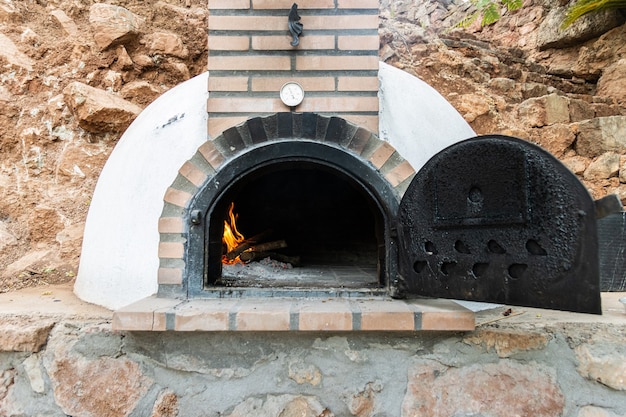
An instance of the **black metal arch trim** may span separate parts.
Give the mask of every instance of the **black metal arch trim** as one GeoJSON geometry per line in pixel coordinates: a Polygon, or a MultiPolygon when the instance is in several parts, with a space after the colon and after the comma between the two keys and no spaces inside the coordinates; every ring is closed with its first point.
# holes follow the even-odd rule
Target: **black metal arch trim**
{"type": "MultiPolygon", "coordinates": [[[[225,211],[227,203],[223,199],[232,187],[245,177],[263,169],[289,163],[309,163],[337,173],[347,178],[368,194],[379,210],[384,222],[384,238],[387,243],[392,237],[392,231],[398,207],[398,202],[396,194],[391,186],[372,165],[335,144],[303,140],[296,141],[292,139],[277,140],[248,148],[236,157],[226,162],[194,197],[189,206],[188,213],[200,211],[208,223],[195,225],[191,221],[185,250],[188,297],[201,297],[207,284],[220,274],[221,242],[211,242],[209,229],[220,226],[208,219],[223,219],[223,215],[213,215],[225,211]],[[195,253],[204,253],[204,257],[190,256],[195,253]],[[214,255],[219,252],[219,257],[214,255]]],[[[383,281],[390,287],[394,287],[389,278],[396,276],[397,253],[389,253],[385,260],[383,281]]]]}

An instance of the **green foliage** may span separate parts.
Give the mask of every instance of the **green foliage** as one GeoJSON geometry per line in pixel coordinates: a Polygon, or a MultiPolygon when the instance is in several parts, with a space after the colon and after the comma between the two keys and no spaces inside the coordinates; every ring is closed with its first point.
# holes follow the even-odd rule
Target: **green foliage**
{"type": "Polygon", "coordinates": [[[576,20],[589,13],[596,12],[603,10],[609,9],[626,8],[626,0],[578,0],[568,9],[567,15],[562,25],[562,28],[566,28],[572,24],[576,20]]]}
{"type": "Polygon", "coordinates": [[[470,0],[476,10],[467,16],[454,26],[464,28],[468,27],[481,16],[481,25],[484,26],[490,25],[498,21],[502,17],[501,12],[512,11],[521,8],[523,4],[523,0],[470,0]]]}

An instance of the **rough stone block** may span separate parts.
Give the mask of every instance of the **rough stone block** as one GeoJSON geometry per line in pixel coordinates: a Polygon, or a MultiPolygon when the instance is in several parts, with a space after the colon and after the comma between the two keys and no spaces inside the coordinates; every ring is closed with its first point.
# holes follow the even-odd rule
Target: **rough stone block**
{"type": "Polygon", "coordinates": [[[79,82],[71,82],[63,91],[65,101],[72,112],[78,119],[80,127],[91,132],[101,132],[122,131],[127,128],[135,118],[142,110],[142,108],[120,97],[103,90],[95,88],[79,82]]]}
{"type": "Polygon", "coordinates": [[[576,145],[576,150],[579,155],[590,157],[596,157],[607,151],[622,153],[626,152],[626,116],[611,116],[607,117],[601,117],[578,123],[575,125],[578,131],[576,145]]]}
{"type": "Polygon", "coordinates": [[[151,379],[143,375],[138,364],[125,358],[115,359],[108,357],[91,360],[81,357],[73,357],[69,356],[59,358],[50,366],[49,375],[57,403],[67,415],[94,417],[106,416],[115,417],[127,416],[134,409],[141,398],[145,395],[152,383],[151,379]]]}
{"type": "Polygon", "coordinates": [[[525,365],[505,360],[496,363],[472,365],[460,368],[449,368],[436,361],[421,361],[409,368],[407,390],[402,405],[402,416],[407,417],[428,416],[432,417],[481,415],[550,417],[562,415],[564,407],[564,397],[555,379],[554,373],[537,365],[525,365]]]}
{"type": "Polygon", "coordinates": [[[487,351],[495,350],[498,356],[502,358],[509,357],[521,352],[544,349],[550,341],[545,333],[539,333],[524,331],[492,330],[481,330],[469,335],[462,340],[466,343],[483,346],[487,351]]]}
{"type": "Polygon", "coordinates": [[[554,94],[544,96],[535,98],[531,98],[525,101],[520,104],[518,110],[520,117],[526,119],[528,124],[532,127],[541,127],[551,125],[557,123],[570,123],[569,106],[569,98],[554,94]]]}
{"type": "Polygon", "coordinates": [[[626,99],[626,59],[621,59],[614,63],[604,70],[602,75],[598,82],[597,95],[612,98],[623,104],[626,99]]]}
{"type": "Polygon", "coordinates": [[[606,152],[600,156],[588,166],[584,173],[584,180],[604,180],[618,175],[620,164],[620,155],[613,152],[606,152]]]}
{"type": "Polygon", "coordinates": [[[120,6],[106,4],[104,3],[96,3],[91,6],[89,13],[89,21],[94,34],[94,39],[96,43],[101,49],[105,49],[111,45],[121,43],[135,38],[138,34],[141,20],[130,11],[120,6]]]}
{"type": "Polygon", "coordinates": [[[47,319],[43,320],[39,319],[35,319],[8,317],[0,318],[0,352],[38,352],[46,343],[49,334],[55,323],[53,320],[47,319]]]}
{"type": "Polygon", "coordinates": [[[578,371],[582,376],[588,379],[594,380],[616,390],[626,391],[626,347],[622,344],[600,343],[594,344],[586,344],[578,346],[575,350],[577,358],[579,362],[578,371]]]}

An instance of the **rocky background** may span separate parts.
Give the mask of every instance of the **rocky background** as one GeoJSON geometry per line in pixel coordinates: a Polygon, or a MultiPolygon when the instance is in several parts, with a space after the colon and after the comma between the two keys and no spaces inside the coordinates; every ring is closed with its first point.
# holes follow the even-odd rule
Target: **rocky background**
{"type": "Polygon", "coordinates": [[[99,3],[89,0],[0,0],[0,199],[0,292],[40,284],[72,280],[77,270],[84,222],[99,173],[121,134],[143,108],[166,90],[206,70],[207,55],[206,48],[207,9],[205,0],[175,0],[153,1],[128,0],[99,3]]]}
{"type": "MultiPolygon", "coordinates": [[[[90,0],[0,0],[0,251],[0,292],[41,284],[71,281],[76,273],[84,223],[98,175],[121,134],[142,109],[164,91],[206,70],[206,0],[114,0],[97,4],[90,0]]],[[[626,33],[623,16],[615,10],[581,20],[565,31],[557,31],[568,1],[526,0],[523,9],[507,14],[496,24],[482,29],[478,23],[467,29],[453,28],[472,9],[464,0],[381,0],[381,59],[416,75],[432,85],[453,104],[478,133],[501,133],[517,136],[539,144],[557,156],[581,178],[595,199],[614,192],[626,203],[626,33]]]]}

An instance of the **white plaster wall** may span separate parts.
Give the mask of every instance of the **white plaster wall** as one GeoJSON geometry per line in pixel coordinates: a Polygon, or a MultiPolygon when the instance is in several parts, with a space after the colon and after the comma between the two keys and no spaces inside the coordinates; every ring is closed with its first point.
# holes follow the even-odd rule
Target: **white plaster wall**
{"type": "Polygon", "coordinates": [[[155,293],[157,289],[158,251],[158,220],[161,214],[165,190],[172,184],[180,168],[207,139],[207,114],[206,109],[208,72],[185,82],[165,93],[152,103],[140,114],[123,135],[104,166],[95,189],[86,222],[80,264],[74,288],[75,293],[83,300],[110,308],[116,309],[155,293]]]}
{"type": "MultiPolygon", "coordinates": [[[[74,290],[81,299],[113,309],[117,309],[155,293],[157,289],[158,251],[158,220],[162,210],[164,193],[174,180],[179,169],[207,138],[207,119],[206,106],[208,73],[204,73],[170,90],[145,109],[122,136],[103,169],[94,193],[86,223],[80,264],[74,290]]],[[[418,170],[431,157],[444,148],[461,140],[474,136],[472,129],[447,101],[423,81],[389,65],[380,63],[380,137],[388,141],[418,170]]]]}
{"type": "Polygon", "coordinates": [[[433,88],[418,78],[385,63],[381,63],[379,73],[380,82],[379,99],[380,103],[379,120],[379,137],[389,142],[413,167],[417,171],[434,155],[445,148],[461,140],[475,136],[475,133],[451,104],[433,88]]]}

